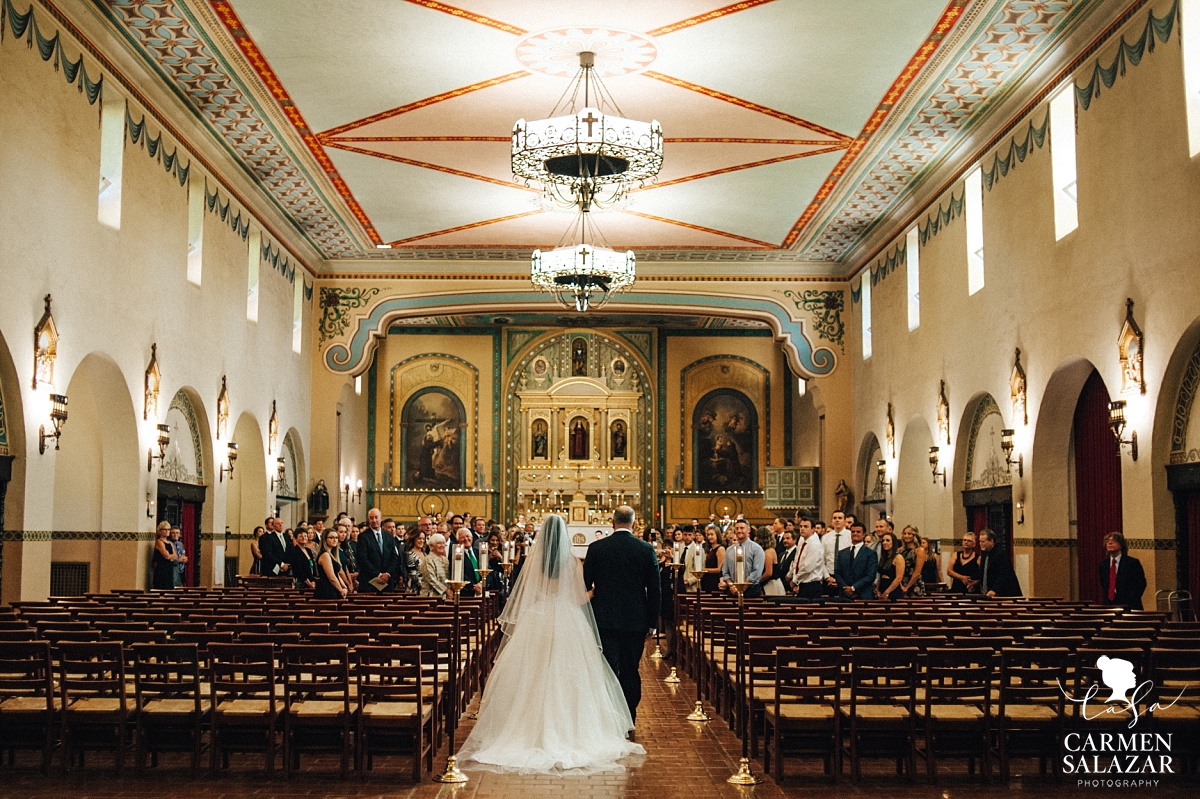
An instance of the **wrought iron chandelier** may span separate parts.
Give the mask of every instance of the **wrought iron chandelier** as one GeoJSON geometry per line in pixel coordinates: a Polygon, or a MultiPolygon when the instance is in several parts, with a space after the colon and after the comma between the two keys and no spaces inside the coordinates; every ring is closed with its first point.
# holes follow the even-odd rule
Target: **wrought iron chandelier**
{"type": "Polygon", "coordinates": [[[580,72],[546,119],[515,122],[512,138],[512,169],[515,177],[540,186],[542,206],[553,209],[574,209],[578,216],[564,239],[576,233],[578,244],[561,246],[549,251],[534,250],[531,261],[531,275],[534,286],[555,295],[561,304],[580,312],[603,306],[616,293],[633,284],[635,277],[635,257],[633,251],[618,252],[590,241],[597,232],[590,212],[622,207],[632,186],[655,178],[662,166],[663,138],[658,121],[647,123],[604,112],[607,105],[622,113],[594,70],[595,53],[580,51],[580,72]],[[581,88],[583,105],[575,111],[581,88]],[[594,83],[596,105],[591,104],[594,83]],[[570,109],[571,114],[555,116],[570,109]]]}

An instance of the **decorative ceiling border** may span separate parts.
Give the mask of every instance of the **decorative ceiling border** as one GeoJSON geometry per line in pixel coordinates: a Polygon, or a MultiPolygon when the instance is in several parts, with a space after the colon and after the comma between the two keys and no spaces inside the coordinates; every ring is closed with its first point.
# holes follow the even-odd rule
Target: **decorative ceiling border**
{"type": "MultiPolygon", "coordinates": [[[[143,59],[286,214],[301,233],[327,258],[361,251],[349,231],[300,160],[289,150],[282,135],[225,58],[224,54],[186,4],[172,0],[90,0],[102,17],[120,33],[143,59]]],[[[293,124],[304,122],[289,99],[279,102],[293,124]]],[[[283,88],[263,78],[269,90],[278,97],[283,88]]],[[[336,189],[340,190],[336,169],[334,175],[326,174],[336,189]]],[[[211,0],[213,8],[226,4],[223,0],[211,0]]]]}
{"type": "MultiPolygon", "coordinates": [[[[320,274],[321,280],[423,280],[516,281],[529,282],[529,275],[524,273],[495,274],[415,273],[352,272],[332,272],[320,274]]],[[[638,282],[726,282],[817,283],[845,283],[847,278],[839,276],[752,275],[638,275],[638,282]]]]}
{"type": "Polygon", "coordinates": [[[984,15],[974,29],[972,37],[956,58],[948,59],[920,97],[913,97],[906,117],[895,125],[891,136],[877,143],[878,156],[855,166],[854,179],[847,181],[843,196],[830,207],[820,225],[800,248],[810,259],[840,260],[886,219],[889,212],[942,165],[953,149],[954,140],[980,125],[1065,36],[1102,4],[1088,0],[1005,0],[989,9],[981,4],[973,7],[967,16],[984,15]]]}

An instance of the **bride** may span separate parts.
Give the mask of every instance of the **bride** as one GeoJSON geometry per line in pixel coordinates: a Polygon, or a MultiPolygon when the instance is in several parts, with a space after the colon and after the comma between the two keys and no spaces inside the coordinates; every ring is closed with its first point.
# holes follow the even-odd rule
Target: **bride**
{"type": "Polygon", "coordinates": [[[553,514],[545,522],[510,599],[499,620],[504,637],[483,696],[476,725],[457,756],[462,767],[522,773],[583,774],[625,770],[618,760],[645,750],[625,738],[634,725],[617,679],[602,655],[599,635],[583,580],[581,564],[574,556],[564,520],[553,514]]]}

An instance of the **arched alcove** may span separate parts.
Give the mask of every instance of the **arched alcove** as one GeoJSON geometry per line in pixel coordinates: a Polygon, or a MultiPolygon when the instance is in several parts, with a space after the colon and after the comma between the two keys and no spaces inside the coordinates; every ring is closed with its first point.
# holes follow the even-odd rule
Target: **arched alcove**
{"type": "Polygon", "coordinates": [[[171,432],[171,442],[157,470],[156,511],[157,521],[165,520],[180,528],[189,561],[183,576],[185,585],[212,585],[215,581],[215,569],[220,568],[224,557],[215,558],[213,530],[212,473],[212,441],[205,409],[199,394],[194,388],[186,386],[175,392],[166,410],[165,421],[171,432]]]}
{"type": "Polygon", "coordinates": [[[967,530],[975,532],[985,528],[991,529],[1006,552],[1012,553],[1016,531],[1014,509],[1014,483],[1019,477],[1017,464],[1008,465],[1002,445],[1002,432],[1007,426],[1001,408],[990,393],[982,392],[972,397],[965,406],[956,439],[961,444],[956,449],[949,485],[953,510],[953,535],[956,539],[967,530]]]}
{"type": "Polygon", "coordinates": [[[1070,465],[1073,478],[1077,549],[1079,599],[1100,603],[1103,599],[1097,568],[1103,557],[1103,538],[1108,532],[1122,532],[1122,482],[1120,449],[1108,425],[1110,394],[1099,372],[1093,370],[1081,390],[1073,418],[1070,465]]]}
{"type": "MultiPolygon", "coordinates": [[[[238,574],[247,574],[252,561],[248,543],[253,531],[273,509],[269,507],[265,461],[264,438],[258,422],[250,412],[244,412],[239,417],[229,440],[237,445],[237,459],[232,477],[227,471],[223,481],[226,485],[226,524],[230,530],[227,557],[238,557],[238,574]]],[[[224,442],[218,442],[219,447],[224,447],[224,442]]]]}
{"type": "Polygon", "coordinates": [[[69,414],[54,457],[53,541],[50,562],[89,563],[89,590],[98,591],[145,586],[148,561],[139,556],[139,510],[143,507],[142,484],[143,454],[139,445],[136,416],[128,385],[117,363],[107,354],[96,352],[87,355],[74,371],[65,392],[69,400],[69,414]]]}
{"type": "Polygon", "coordinates": [[[26,450],[23,400],[18,376],[7,343],[0,333],[0,601],[9,602],[21,598],[21,572],[20,543],[12,542],[7,546],[11,554],[6,563],[3,531],[11,529],[18,530],[23,529],[25,474],[26,460],[23,456],[26,450]]]}
{"type": "Polygon", "coordinates": [[[1195,598],[1200,597],[1200,402],[1195,401],[1200,389],[1200,318],[1196,318],[1180,337],[1168,361],[1154,414],[1153,430],[1149,451],[1140,456],[1153,458],[1151,472],[1155,538],[1160,538],[1165,530],[1173,531],[1175,550],[1154,549],[1156,582],[1159,588],[1186,590],[1195,598]]]}
{"type": "Polygon", "coordinates": [[[275,488],[276,507],[286,526],[295,526],[306,517],[306,498],[302,487],[306,485],[303,446],[296,428],[290,428],[284,436],[278,457],[283,459],[283,472],[280,478],[277,465],[273,475],[276,481],[275,488]]]}
{"type": "Polygon", "coordinates": [[[885,459],[878,439],[874,432],[869,431],[861,444],[857,461],[857,483],[849,488],[856,495],[848,501],[847,513],[857,513],[861,520],[870,523],[869,518],[877,518],[880,513],[886,513],[889,488],[885,482],[881,481],[877,462],[885,459]]]}
{"type": "Polygon", "coordinates": [[[906,525],[916,526],[924,537],[941,538],[944,531],[933,529],[938,519],[937,503],[943,500],[945,491],[939,478],[935,483],[929,461],[929,448],[935,444],[928,423],[920,415],[911,417],[904,429],[899,444],[899,451],[892,516],[897,530],[906,525]]]}

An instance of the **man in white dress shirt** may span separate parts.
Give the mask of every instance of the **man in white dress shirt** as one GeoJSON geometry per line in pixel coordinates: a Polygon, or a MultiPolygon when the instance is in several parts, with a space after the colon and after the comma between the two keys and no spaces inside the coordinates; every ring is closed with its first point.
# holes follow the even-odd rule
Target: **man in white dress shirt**
{"type": "Polygon", "coordinates": [[[818,598],[822,595],[824,582],[829,575],[825,566],[825,555],[821,540],[815,535],[810,521],[802,518],[797,523],[800,539],[799,549],[789,571],[788,579],[794,588],[794,593],[802,598],[813,599],[818,598]]]}
{"type": "Polygon", "coordinates": [[[836,593],[837,586],[834,577],[836,555],[841,550],[851,546],[850,532],[846,527],[846,517],[842,511],[835,511],[831,517],[831,523],[829,528],[821,539],[824,552],[824,561],[826,576],[826,584],[833,589],[831,593],[836,593]]]}

